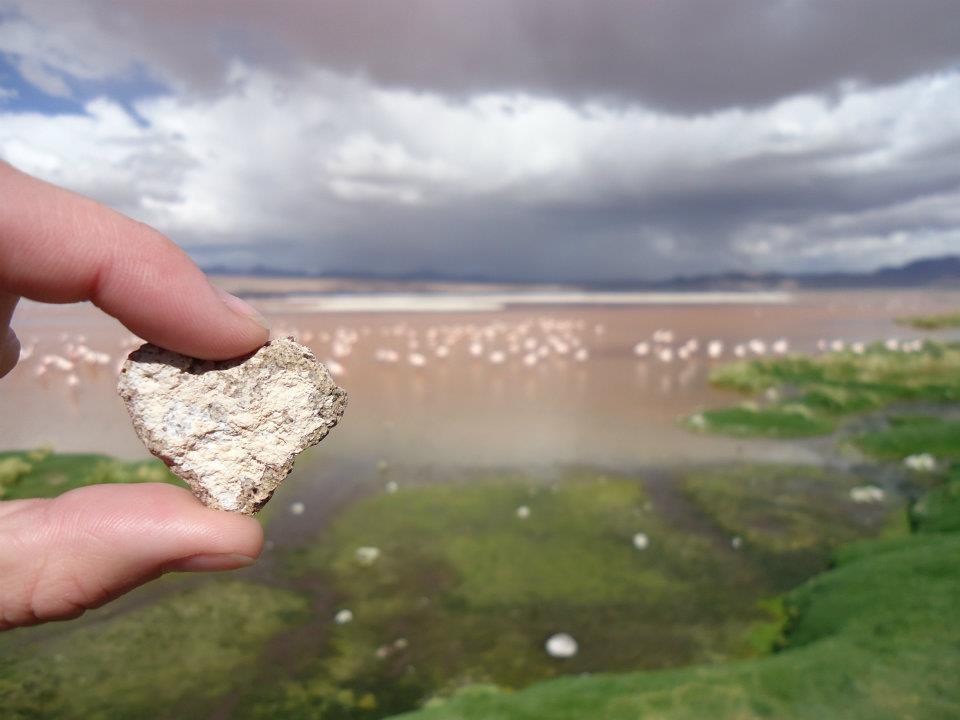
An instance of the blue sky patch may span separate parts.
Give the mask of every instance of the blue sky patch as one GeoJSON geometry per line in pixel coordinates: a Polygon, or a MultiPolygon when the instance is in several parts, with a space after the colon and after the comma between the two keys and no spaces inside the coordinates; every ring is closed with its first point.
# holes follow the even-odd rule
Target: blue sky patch
{"type": "Polygon", "coordinates": [[[61,78],[70,90],[70,97],[62,97],[48,94],[27,81],[17,68],[16,59],[5,53],[0,53],[0,88],[13,92],[0,98],[0,110],[25,113],[34,112],[46,115],[85,114],[85,104],[94,98],[105,97],[119,104],[141,124],[146,122],[137,113],[134,106],[139,100],[169,93],[170,89],[152,77],[143,65],[138,65],[121,77],[94,80],[82,79],[48,68],[46,70],[61,78]]]}

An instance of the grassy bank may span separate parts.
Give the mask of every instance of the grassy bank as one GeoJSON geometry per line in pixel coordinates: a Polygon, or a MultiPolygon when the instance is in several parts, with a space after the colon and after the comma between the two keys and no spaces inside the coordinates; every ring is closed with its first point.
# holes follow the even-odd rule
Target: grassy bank
{"type": "Polygon", "coordinates": [[[940,460],[960,460],[960,421],[927,416],[895,416],[886,419],[884,428],[858,434],[852,438],[853,444],[866,454],[879,459],[890,460],[903,460],[909,457],[927,453],[940,460]]]}
{"type": "Polygon", "coordinates": [[[715,386],[753,396],[751,400],[735,407],[704,410],[687,418],[686,425],[693,430],[742,437],[794,438],[829,434],[845,419],[851,416],[885,408],[895,403],[949,404],[960,401],[960,345],[927,342],[917,352],[892,351],[877,343],[861,352],[846,351],[816,356],[795,356],[737,362],[718,368],[710,377],[715,386]]]}
{"type": "Polygon", "coordinates": [[[899,320],[900,324],[906,325],[917,329],[928,330],[939,330],[960,328],[960,312],[955,313],[948,313],[933,315],[907,317],[899,320]]]}
{"type": "Polygon", "coordinates": [[[112,483],[166,482],[183,486],[182,482],[177,478],[158,460],[127,462],[101,455],[55,453],[46,447],[29,451],[11,452],[0,452],[0,500],[53,497],[75,488],[93,484],[112,483]]]}

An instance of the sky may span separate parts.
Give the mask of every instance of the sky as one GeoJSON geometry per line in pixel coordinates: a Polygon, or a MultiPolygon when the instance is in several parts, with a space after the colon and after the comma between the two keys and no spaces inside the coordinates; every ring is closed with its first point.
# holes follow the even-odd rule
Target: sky
{"type": "Polygon", "coordinates": [[[99,200],[168,234],[204,266],[244,270],[258,265],[313,273],[408,274],[546,281],[602,281],[719,272],[862,270],[960,251],[960,4],[954,0],[597,0],[189,0],[0,0],[0,157],[25,171],[99,200]]]}

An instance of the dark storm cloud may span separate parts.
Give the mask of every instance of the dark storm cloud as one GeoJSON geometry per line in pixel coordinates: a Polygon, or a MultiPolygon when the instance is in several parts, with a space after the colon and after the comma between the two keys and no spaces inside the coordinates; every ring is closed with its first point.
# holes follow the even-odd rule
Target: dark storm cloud
{"type": "MultiPolygon", "coordinates": [[[[960,251],[960,241],[936,239],[905,246],[889,238],[897,233],[920,234],[955,231],[960,223],[960,154],[952,154],[919,172],[908,164],[870,177],[834,171],[828,161],[836,157],[758,158],[713,169],[694,178],[689,175],[663,175],[660,186],[640,190],[606,185],[594,197],[520,203],[508,193],[467,198],[429,209],[368,205],[341,231],[313,246],[290,245],[283,249],[272,246],[271,259],[289,268],[305,267],[317,271],[376,272],[391,275],[438,273],[461,277],[492,277],[507,280],[563,281],[647,278],[737,270],[818,270],[840,266],[859,270],[920,255],[960,251]],[[788,235],[777,240],[776,227],[788,228],[788,235]],[[752,243],[746,228],[758,227],[752,243]],[[865,245],[856,241],[863,236],[875,239],[865,245]],[[833,244],[820,253],[810,251],[833,244]]],[[[603,173],[598,170],[592,182],[603,185],[603,173]]]]}
{"type": "Polygon", "coordinates": [[[685,0],[642,2],[635,0],[488,0],[481,2],[438,2],[430,0],[388,4],[374,0],[356,0],[262,18],[264,28],[271,28],[284,43],[292,42],[296,54],[339,69],[367,72],[375,81],[457,94],[476,91],[522,90],[577,99],[604,96],[633,100],[682,112],[704,111],[730,105],[766,103],[789,94],[833,89],[838,82],[887,83],[954,64],[960,59],[960,5],[949,0],[838,0],[804,1],[736,0],[732,2],[685,0]]]}
{"type": "Polygon", "coordinates": [[[954,0],[640,0],[376,0],[263,2],[259,0],[153,1],[149,0],[21,3],[21,12],[53,26],[78,20],[101,29],[110,42],[182,86],[211,88],[223,80],[226,63],[237,57],[259,65],[294,72],[304,64],[368,76],[374,83],[462,95],[486,91],[523,91],[572,99],[603,98],[638,102],[689,114],[735,105],[760,105],[794,93],[834,91],[844,82],[886,84],[960,63],[960,5],[954,0]]]}

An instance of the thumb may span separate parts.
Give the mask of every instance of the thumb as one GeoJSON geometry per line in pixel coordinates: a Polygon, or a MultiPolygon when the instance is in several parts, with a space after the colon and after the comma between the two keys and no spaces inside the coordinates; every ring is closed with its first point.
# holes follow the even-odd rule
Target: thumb
{"type": "Polygon", "coordinates": [[[165,484],[101,485],[78,489],[51,500],[29,500],[0,503],[0,629],[73,618],[167,572],[175,570],[227,570],[252,564],[262,548],[262,530],[258,522],[245,516],[205,508],[186,490],[165,484]]]}

